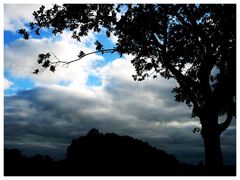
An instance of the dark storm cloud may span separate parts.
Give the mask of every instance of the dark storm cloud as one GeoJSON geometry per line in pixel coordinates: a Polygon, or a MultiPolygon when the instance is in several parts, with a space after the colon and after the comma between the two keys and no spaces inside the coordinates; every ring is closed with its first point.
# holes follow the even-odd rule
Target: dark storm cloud
{"type": "MultiPolygon", "coordinates": [[[[82,93],[74,93],[66,89],[48,88],[38,88],[20,92],[16,95],[12,96],[5,96],[4,113],[4,135],[6,147],[16,147],[29,154],[38,152],[39,153],[55,155],[55,158],[62,158],[71,140],[87,133],[90,128],[97,128],[103,132],[113,132],[127,135],[142,139],[157,147],[177,156],[182,161],[187,161],[193,163],[203,160],[203,152],[202,141],[199,134],[193,134],[192,129],[198,125],[198,121],[191,118],[191,110],[183,104],[174,103],[174,99],[170,93],[169,88],[161,88],[160,86],[165,84],[150,83],[146,86],[132,83],[122,82],[114,87],[104,89],[104,93],[94,96],[82,93]]],[[[228,139],[225,150],[229,146],[235,146],[230,134],[234,136],[234,132],[230,131],[225,134],[228,139]]]]}

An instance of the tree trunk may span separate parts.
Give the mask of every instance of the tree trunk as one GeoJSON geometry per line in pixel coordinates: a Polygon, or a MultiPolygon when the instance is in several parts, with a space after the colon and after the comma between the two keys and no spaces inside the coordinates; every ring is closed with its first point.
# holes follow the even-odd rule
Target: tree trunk
{"type": "Polygon", "coordinates": [[[203,138],[205,149],[205,164],[207,168],[213,170],[217,170],[223,167],[223,158],[221,150],[220,139],[220,134],[218,122],[218,116],[215,116],[209,115],[208,118],[204,118],[204,121],[201,117],[202,129],[201,133],[203,138]]]}
{"type": "Polygon", "coordinates": [[[218,168],[223,166],[223,160],[220,143],[220,134],[215,133],[211,132],[204,134],[203,137],[205,149],[205,163],[207,167],[212,168],[218,168]]]}

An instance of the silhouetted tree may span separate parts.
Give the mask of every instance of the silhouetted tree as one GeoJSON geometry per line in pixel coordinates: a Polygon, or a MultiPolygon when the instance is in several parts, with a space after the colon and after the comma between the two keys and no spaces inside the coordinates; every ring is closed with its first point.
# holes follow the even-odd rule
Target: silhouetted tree
{"type": "MultiPolygon", "coordinates": [[[[132,75],[135,80],[141,81],[150,76],[155,78],[159,75],[167,79],[172,78],[176,79],[179,86],[175,87],[172,91],[175,95],[176,101],[185,103],[192,108],[192,117],[199,116],[202,127],[201,132],[205,147],[205,162],[207,166],[216,168],[223,165],[223,161],[220,143],[220,134],[227,129],[235,115],[236,97],[236,5],[228,4],[200,4],[196,5],[192,4],[131,4],[125,5],[103,4],[65,4],[61,6],[55,4],[51,9],[45,10],[44,6],[33,13],[36,22],[30,23],[31,32],[39,36],[41,28],[48,28],[52,30],[53,35],[61,33],[66,29],[72,31],[72,38],[79,40],[82,36],[86,36],[90,29],[99,33],[102,27],[106,28],[106,36],[110,37],[112,33],[119,37],[116,46],[111,49],[105,49],[99,40],[95,42],[97,51],[88,53],[80,51],[77,60],[67,61],[61,61],[53,54],[48,53],[44,54],[39,54],[38,63],[42,65],[42,69],[37,69],[33,72],[37,74],[42,70],[49,68],[53,73],[59,64],[69,64],[79,60],[87,55],[94,53],[109,53],[118,52],[120,55],[125,54],[131,54],[135,57],[131,61],[136,70],[136,75],[132,75]],[[222,123],[218,122],[219,116],[226,114],[226,120],[222,123]],[[50,56],[55,56],[55,61],[50,60],[50,56]],[[121,12],[121,17],[117,18],[118,12],[121,12]]],[[[23,29],[18,31],[23,35],[25,39],[29,39],[29,32],[23,29]]]]}
{"type": "Polygon", "coordinates": [[[92,172],[96,171],[100,171],[104,169],[110,169],[119,173],[123,171],[122,173],[127,170],[132,174],[136,174],[148,173],[152,168],[154,173],[163,174],[171,174],[171,170],[173,175],[180,164],[178,160],[172,155],[170,155],[163,151],[151,146],[147,143],[137,139],[127,136],[122,136],[112,133],[107,133],[105,134],[101,133],[96,129],[91,129],[86,136],[82,136],[77,139],[73,139],[71,145],[67,148],[67,152],[66,159],[74,168],[79,167],[80,170],[84,168],[91,169],[92,172]],[[137,170],[136,172],[133,170],[137,170]]]}

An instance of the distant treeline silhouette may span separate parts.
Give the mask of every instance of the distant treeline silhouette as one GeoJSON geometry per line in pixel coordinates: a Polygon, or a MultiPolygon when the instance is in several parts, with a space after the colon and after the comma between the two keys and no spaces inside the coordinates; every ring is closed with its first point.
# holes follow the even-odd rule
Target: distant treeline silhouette
{"type": "Polygon", "coordinates": [[[78,175],[91,176],[112,175],[110,176],[119,175],[129,176],[131,175],[138,176],[142,175],[155,176],[166,175],[164,176],[189,175],[236,175],[236,171],[235,166],[225,166],[222,172],[215,172],[209,171],[202,165],[195,166],[187,164],[181,164],[176,158],[176,157],[154,147],[143,141],[127,136],[122,136],[112,133],[107,133],[105,134],[101,133],[96,129],[91,129],[86,136],[82,136],[77,139],[73,139],[71,144],[67,149],[66,158],[63,160],[55,161],[49,156],[36,155],[32,157],[23,156],[18,149],[4,149],[4,176],[33,176],[37,175],[50,176],[59,176],[63,175],[74,176],[78,175]]]}

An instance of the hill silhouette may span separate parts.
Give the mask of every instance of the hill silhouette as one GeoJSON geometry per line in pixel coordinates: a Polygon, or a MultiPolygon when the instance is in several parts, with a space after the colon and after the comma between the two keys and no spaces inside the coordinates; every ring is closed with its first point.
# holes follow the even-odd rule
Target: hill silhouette
{"type": "Polygon", "coordinates": [[[84,162],[84,166],[99,166],[98,164],[94,164],[91,162],[102,162],[105,167],[118,167],[116,168],[125,167],[150,167],[154,166],[165,167],[169,167],[179,165],[178,161],[173,155],[169,155],[165,152],[157,149],[142,141],[128,136],[120,136],[113,133],[108,133],[104,134],[100,133],[97,129],[91,129],[87,135],[73,140],[71,145],[67,148],[67,155],[66,159],[74,162],[79,161],[84,162]]]}
{"type": "MultiPolygon", "coordinates": [[[[107,133],[105,134],[101,133],[96,129],[92,129],[84,136],[82,136],[77,139],[73,139],[72,142],[67,149],[66,158],[60,161],[55,161],[49,156],[36,155],[32,157],[23,156],[18,149],[4,149],[4,176],[18,176],[53,175],[57,176],[62,175],[86,175],[90,176],[101,175],[133,175],[137,176],[142,175],[149,175],[147,176],[156,175],[168,175],[172,176],[179,175],[208,175],[209,173],[202,165],[196,166],[185,164],[181,164],[176,157],[152,146],[147,143],[129,136],[122,136],[112,133],[107,133]]],[[[222,175],[232,175],[236,174],[234,167],[228,167],[222,172],[218,172],[222,175]]]]}

